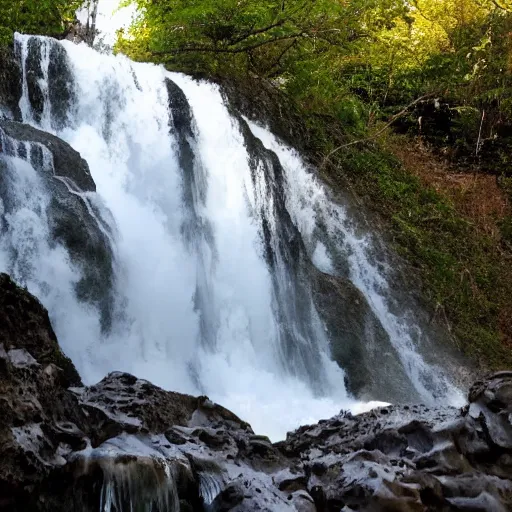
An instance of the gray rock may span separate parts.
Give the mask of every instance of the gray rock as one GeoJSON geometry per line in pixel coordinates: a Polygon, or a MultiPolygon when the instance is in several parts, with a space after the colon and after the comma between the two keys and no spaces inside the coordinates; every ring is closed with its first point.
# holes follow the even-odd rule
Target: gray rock
{"type": "Polygon", "coordinates": [[[126,373],[112,373],[95,386],[83,387],[71,363],[61,352],[45,311],[38,301],[4,275],[0,277],[0,507],[11,512],[32,511],[97,511],[101,503],[115,503],[115,511],[151,509],[158,511],[294,511],[298,512],[365,511],[443,511],[462,510],[503,511],[512,509],[512,457],[510,427],[512,372],[497,373],[474,384],[470,394],[470,406],[463,409],[417,406],[395,406],[377,409],[356,417],[346,412],[288,434],[286,440],[273,444],[263,436],[255,435],[249,425],[209,399],[168,392],[126,373]]]}
{"type": "Polygon", "coordinates": [[[387,333],[371,309],[364,295],[346,278],[332,276],[312,269],[312,285],[315,304],[328,329],[332,358],[346,371],[347,387],[350,392],[363,400],[367,399],[398,403],[406,403],[420,398],[411,385],[396,351],[391,343],[387,333]]]}
{"type": "MultiPolygon", "coordinates": [[[[44,113],[45,101],[45,94],[49,94],[50,117],[52,128],[56,130],[62,129],[66,125],[68,116],[75,94],[74,85],[66,51],[56,40],[51,39],[45,40],[33,36],[28,42],[28,53],[25,62],[25,74],[28,98],[30,103],[32,116],[37,123],[41,122],[44,113]],[[49,63],[47,77],[44,76],[42,65],[46,60],[43,56],[45,50],[49,51],[48,59],[49,63]],[[47,80],[48,86],[48,93],[44,90],[42,84],[47,80]]],[[[20,52],[21,48],[17,47],[15,51],[20,52]]]]}
{"type": "Polygon", "coordinates": [[[19,108],[19,103],[22,93],[22,75],[20,67],[14,53],[14,50],[10,47],[0,47],[0,118],[4,117],[17,120],[21,120],[21,112],[19,108]]]}
{"type": "MultiPolygon", "coordinates": [[[[103,220],[98,206],[86,193],[93,192],[97,189],[84,159],[66,143],[57,137],[24,124],[0,119],[0,198],[3,204],[3,210],[0,214],[0,235],[5,228],[5,217],[20,207],[16,182],[16,170],[6,157],[19,157],[29,162],[36,171],[48,198],[46,212],[53,242],[60,243],[67,249],[72,261],[82,270],[82,277],[76,285],[76,291],[78,298],[97,307],[100,311],[102,328],[107,331],[111,325],[113,310],[113,287],[114,283],[113,256],[109,227],[103,220]]],[[[17,275],[16,277],[22,282],[31,276],[17,275]]]]}

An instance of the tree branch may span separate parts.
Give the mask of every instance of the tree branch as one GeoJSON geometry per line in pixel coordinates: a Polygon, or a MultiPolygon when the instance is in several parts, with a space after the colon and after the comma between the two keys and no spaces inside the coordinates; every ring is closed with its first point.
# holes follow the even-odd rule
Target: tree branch
{"type": "Polygon", "coordinates": [[[265,27],[258,29],[249,31],[235,39],[230,40],[230,45],[234,45],[239,43],[253,36],[265,33],[284,24],[286,20],[282,19],[274,23],[265,27]]]}
{"type": "Polygon", "coordinates": [[[281,41],[296,39],[300,37],[308,37],[302,32],[297,33],[266,40],[250,45],[244,46],[240,48],[217,48],[208,46],[186,47],[178,48],[174,50],[151,52],[152,55],[159,56],[175,55],[181,53],[214,53],[237,54],[251,51],[266,45],[281,41]]]}
{"type": "Polygon", "coordinates": [[[329,161],[332,156],[339,151],[345,148],[364,142],[370,141],[376,139],[380,135],[395,121],[407,113],[408,110],[420,102],[429,97],[435,96],[438,92],[432,92],[424,95],[416,99],[408,105],[398,113],[394,115],[386,125],[375,133],[365,138],[350,142],[342,145],[336,148],[329,153],[323,160],[319,168],[321,171],[329,161]]]}
{"type": "Polygon", "coordinates": [[[268,70],[266,74],[269,78],[273,77],[279,74],[280,70],[281,61],[285,54],[289,51],[296,45],[298,39],[294,39],[291,43],[287,45],[279,55],[274,61],[272,65],[268,67],[268,70]],[[275,67],[276,69],[274,72],[270,74],[270,73],[275,67]]]}

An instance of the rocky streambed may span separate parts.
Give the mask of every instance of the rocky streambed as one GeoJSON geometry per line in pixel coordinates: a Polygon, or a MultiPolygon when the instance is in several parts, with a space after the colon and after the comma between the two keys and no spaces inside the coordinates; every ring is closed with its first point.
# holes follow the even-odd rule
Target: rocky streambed
{"type": "Polygon", "coordinates": [[[206,397],[195,397],[165,391],[130,374],[111,373],[95,386],[84,387],[72,363],[62,354],[45,309],[37,300],[2,273],[0,287],[0,510],[11,511],[193,511],[261,511],[440,510],[503,511],[512,509],[512,372],[502,372],[475,383],[469,393],[469,405],[462,409],[408,405],[380,408],[356,417],[344,412],[334,417],[289,433],[285,441],[272,444],[265,436],[255,434],[247,423],[206,397]]]}

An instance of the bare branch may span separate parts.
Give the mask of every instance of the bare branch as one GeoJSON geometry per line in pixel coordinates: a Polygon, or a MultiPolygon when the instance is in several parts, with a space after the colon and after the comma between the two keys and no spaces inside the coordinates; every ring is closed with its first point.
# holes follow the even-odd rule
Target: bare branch
{"type": "Polygon", "coordinates": [[[286,20],[282,19],[274,23],[265,27],[258,29],[249,31],[235,39],[230,40],[230,45],[234,45],[239,43],[253,36],[265,33],[284,24],[286,20]]]}
{"type": "Polygon", "coordinates": [[[408,105],[398,113],[394,115],[386,125],[375,133],[365,138],[350,142],[342,145],[336,148],[329,153],[323,160],[319,168],[323,169],[327,164],[332,156],[339,151],[350,146],[351,146],[376,139],[380,135],[395,121],[407,113],[408,110],[420,102],[430,97],[435,96],[438,92],[432,92],[424,95],[416,99],[408,105]]]}
{"type": "Polygon", "coordinates": [[[301,33],[297,33],[265,40],[254,44],[245,46],[238,48],[218,48],[207,46],[195,46],[176,48],[177,49],[167,51],[151,52],[154,56],[161,56],[174,55],[182,53],[213,53],[236,54],[252,51],[266,45],[275,43],[281,41],[296,39],[302,37],[307,37],[307,34],[301,33]]]}

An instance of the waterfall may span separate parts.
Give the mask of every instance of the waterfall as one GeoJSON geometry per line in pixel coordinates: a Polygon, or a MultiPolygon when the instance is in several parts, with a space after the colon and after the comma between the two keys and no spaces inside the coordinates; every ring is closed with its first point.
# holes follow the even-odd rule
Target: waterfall
{"type": "MultiPolygon", "coordinates": [[[[408,312],[391,311],[385,266],[371,258],[373,238],[367,233],[360,234],[345,207],[332,201],[323,186],[295,152],[278,141],[268,130],[231,113],[216,85],[166,71],[157,65],[133,63],[124,57],[100,54],[85,46],[43,38],[16,35],[16,49],[23,73],[23,92],[20,104],[23,122],[58,136],[72,146],[88,162],[97,190],[73,190],[81,196],[92,219],[101,227],[111,257],[112,277],[103,281],[109,301],[87,301],[75,291],[88,266],[98,265],[97,260],[80,264],[59,240],[52,240],[46,211],[51,200],[30,161],[13,152],[3,158],[13,202],[8,212],[0,203],[2,217],[0,270],[11,273],[48,307],[60,343],[88,385],[115,369],[132,373],[166,389],[195,394],[204,393],[250,422],[255,430],[279,439],[290,429],[335,414],[341,409],[361,410],[371,405],[358,401],[346,390],[344,370],[332,359],[332,341],[311,285],[312,280],[345,276],[368,305],[368,313],[386,338],[387,348],[373,347],[376,360],[393,351],[387,371],[399,386],[427,402],[435,399],[458,400],[458,393],[438,366],[427,363],[418,348],[424,336],[408,312]]],[[[374,368],[377,381],[382,369],[374,368]]],[[[368,326],[368,339],[375,335],[368,326]]]]}

